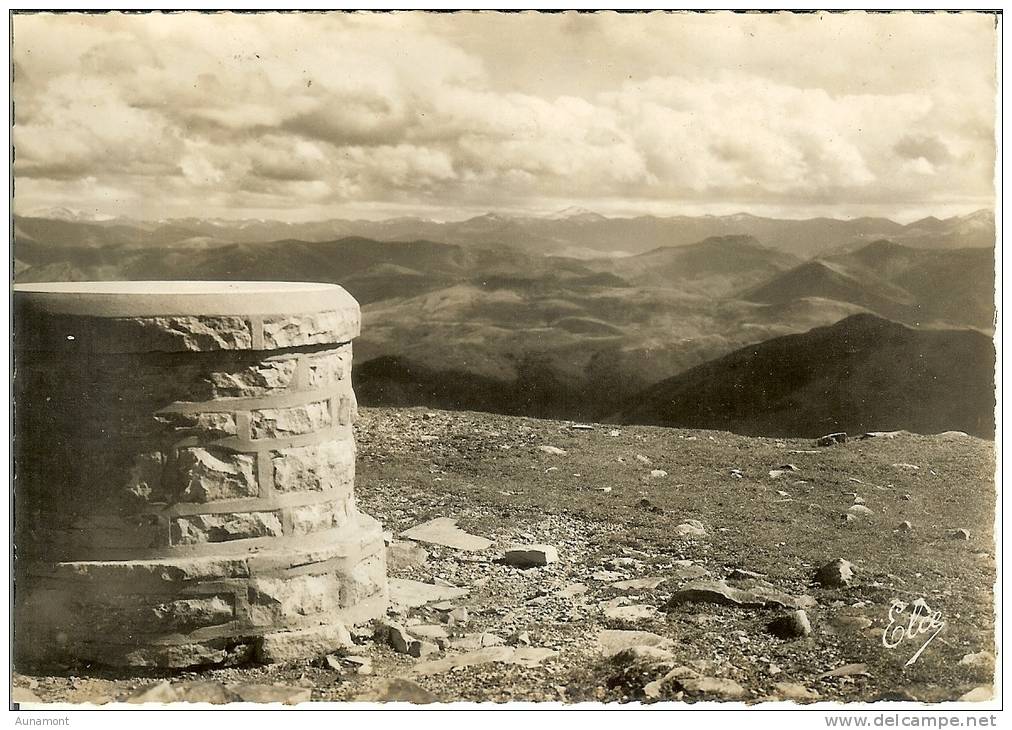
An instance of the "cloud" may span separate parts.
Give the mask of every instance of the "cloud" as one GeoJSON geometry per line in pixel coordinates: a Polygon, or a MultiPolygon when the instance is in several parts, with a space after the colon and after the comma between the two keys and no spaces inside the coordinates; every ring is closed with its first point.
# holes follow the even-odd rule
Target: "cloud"
{"type": "Polygon", "coordinates": [[[800,207],[818,203],[908,205],[991,200],[994,151],[994,32],[986,15],[598,14],[167,14],[16,15],[14,22],[15,171],[20,209],[57,201],[76,209],[136,202],[150,191],[160,195],[166,215],[302,215],[304,208],[344,212],[394,206],[551,208],[555,198],[632,208],[677,204],[800,207]]]}

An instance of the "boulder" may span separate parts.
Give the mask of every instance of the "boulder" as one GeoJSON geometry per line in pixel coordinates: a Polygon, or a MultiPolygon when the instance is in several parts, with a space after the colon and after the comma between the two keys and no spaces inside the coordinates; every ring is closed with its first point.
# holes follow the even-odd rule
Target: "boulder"
{"type": "Polygon", "coordinates": [[[775,689],[778,696],[782,699],[799,702],[813,702],[818,700],[821,696],[816,691],[809,689],[798,683],[786,682],[775,683],[775,689]]]}
{"type": "Polygon", "coordinates": [[[854,572],[855,566],[845,559],[839,558],[820,567],[816,573],[816,580],[822,585],[828,587],[845,587],[850,585],[854,577],[854,572]]]}
{"type": "Polygon", "coordinates": [[[768,624],[768,630],[774,635],[783,639],[794,639],[809,636],[812,632],[812,628],[805,610],[797,610],[778,617],[768,624]]]}
{"type": "Polygon", "coordinates": [[[685,603],[694,602],[733,606],[756,607],[770,606],[796,610],[813,602],[808,596],[794,597],[765,586],[756,586],[749,589],[745,589],[729,586],[725,581],[711,581],[702,580],[692,582],[674,592],[664,609],[670,611],[685,603]]]}
{"type": "Polygon", "coordinates": [[[416,704],[426,704],[438,701],[436,696],[413,681],[403,678],[385,678],[380,680],[368,689],[354,696],[352,701],[377,703],[388,702],[404,702],[416,704]]]}
{"type": "Polygon", "coordinates": [[[700,677],[696,678],[685,678],[673,680],[676,686],[687,695],[694,697],[713,697],[720,700],[736,700],[745,696],[746,690],[738,683],[730,679],[711,677],[700,677]]]}
{"type": "Polygon", "coordinates": [[[671,648],[675,645],[671,640],[651,632],[643,631],[603,630],[598,635],[598,646],[605,657],[610,657],[632,647],[652,647],[666,650],[671,648]]]}
{"type": "Polygon", "coordinates": [[[513,546],[505,552],[505,560],[507,564],[517,567],[539,567],[558,562],[559,558],[556,548],[545,544],[532,544],[534,545],[513,546]]]}
{"type": "Polygon", "coordinates": [[[312,692],[310,688],[278,685],[248,684],[231,684],[226,687],[237,696],[240,702],[293,705],[310,701],[312,692]]]}

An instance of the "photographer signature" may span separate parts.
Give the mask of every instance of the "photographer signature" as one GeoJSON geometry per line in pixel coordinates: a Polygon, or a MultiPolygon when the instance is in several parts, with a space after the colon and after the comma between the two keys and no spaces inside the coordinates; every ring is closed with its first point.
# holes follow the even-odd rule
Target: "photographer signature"
{"type": "Polygon", "coordinates": [[[892,650],[905,641],[932,632],[904,666],[910,666],[917,660],[931,642],[942,630],[946,624],[941,619],[941,612],[933,611],[921,597],[909,604],[899,600],[894,600],[889,610],[889,622],[883,633],[882,644],[892,650]]]}

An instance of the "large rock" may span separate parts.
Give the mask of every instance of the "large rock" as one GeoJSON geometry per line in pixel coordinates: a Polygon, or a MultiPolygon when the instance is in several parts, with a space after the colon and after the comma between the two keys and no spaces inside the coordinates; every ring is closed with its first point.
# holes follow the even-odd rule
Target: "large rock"
{"type": "Polygon", "coordinates": [[[505,560],[508,565],[519,567],[539,567],[558,562],[559,558],[556,548],[550,545],[542,544],[534,544],[532,545],[515,546],[508,549],[505,553],[505,560]]]}
{"type": "Polygon", "coordinates": [[[797,610],[778,617],[768,624],[769,631],[776,636],[783,639],[793,639],[808,636],[812,633],[812,628],[806,612],[803,610],[797,610]]]}
{"type": "Polygon", "coordinates": [[[256,659],[264,663],[286,663],[309,657],[317,657],[338,651],[352,648],[354,644],[349,632],[343,624],[336,622],[326,626],[266,634],[258,642],[256,659]]]}
{"type": "Polygon", "coordinates": [[[798,609],[811,604],[809,597],[795,597],[761,585],[750,589],[743,589],[730,586],[725,581],[705,581],[701,580],[690,583],[673,593],[665,607],[669,611],[683,604],[692,602],[709,603],[732,606],[757,607],[771,606],[792,609],[798,609]]]}
{"type": "Polygon", "coordinates": [[[610,657],[632,647],[652,647],[666,650],[674,647],[674,641],[657,634],[645,631],[603,630],[598,635],[597,645],[605,657],[610,657]]]}
{"type": "Polygon", "coordinates": [[[850,562],[842,558],[838,558],[825,564],[818,569],[815,576],[817,581],[824,586],[831,587],[845,587],[850,585],[854,578],[855,566],[850,562]]]}
{"type": "Polygon", "coordinates": [[[231,684],[226,687],[237,696],[240,702],[293,705],[310,701],[312,692],[310,688],[278,685],[248,684],[231,684]]]}
{"type": "Polygon", "coordinates": [[[807,688],[803,685],[797,683],[787,682],[781,682],[774,685],[778,696],[786,700],[802,703],[813,702],[817,701],[820,697],[819,693],[807,688]]]}
{"type": "Polygon", "coordinates": [[[400,677],[380,679],[370,686],[353,697],[352,701],[358,702],[430,704],[438,701],[437,696],[412,680],[400,677]]]}

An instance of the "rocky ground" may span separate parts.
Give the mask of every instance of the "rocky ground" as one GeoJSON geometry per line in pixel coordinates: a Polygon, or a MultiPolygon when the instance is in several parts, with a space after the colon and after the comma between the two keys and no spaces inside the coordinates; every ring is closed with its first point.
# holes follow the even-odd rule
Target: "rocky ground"
{"type": "Polygon", "coordinates": [[[994,444],[954,432],[930,437],[897,432],[820,447],[810,440],[746,438],[720,432],[595,425],[418,409],[363,409],[358,429],[357,503],[389,529],[393,606],[386,621],[353,630],[349,650],[296,665],[215,669],[200,672],[128,674],[98,667],[24,668],[14,678],[16,701],[70,702],[157,701],[548,701],[557,702],[830,700],[837,701],[913,700],[933,702],[988,696],[994,665],[994,444]]]}

